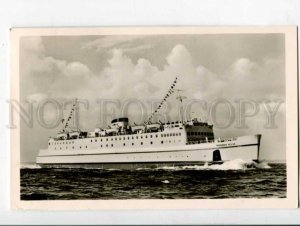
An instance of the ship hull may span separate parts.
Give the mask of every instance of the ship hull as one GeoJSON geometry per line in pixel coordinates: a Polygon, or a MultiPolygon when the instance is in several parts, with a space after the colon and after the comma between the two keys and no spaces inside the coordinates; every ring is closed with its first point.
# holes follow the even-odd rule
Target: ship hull
{"type": "Polygon", "coordinates": [[[160,148],[158,147],[153,148],[149,147],[145,148],[129,149],[130,148],[103,150],[99,150],[95,149],[91,150],[54,151],[45,149],[41,150],[37,158],[37,163],[43,167],[55,166],[58,167],[85,167],[108,168],[131,168],[171,166],[184,165],[201,165],[207,162],[210,163],[219,163],[236,159],[250,160],[259,161],[260,134],[248,136],[239,137],[226,141],[217,141],[209,143],[194,144],[174,146],[160,148]]]}

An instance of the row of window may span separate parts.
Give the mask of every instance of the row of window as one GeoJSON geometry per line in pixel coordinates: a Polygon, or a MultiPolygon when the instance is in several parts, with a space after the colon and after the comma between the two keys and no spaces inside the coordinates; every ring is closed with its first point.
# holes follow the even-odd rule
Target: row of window
{"type": "Polygon", "coordinates": [[[187,132],[187,135],[190,136],[213,136],[213,133],[209,132],[187,132]]]}
{"type": "MultiPolygon", "coordinates": [[[[112,144],[101,145],[103,144],[100,145],[101,149],[103,147],[114,147],[114,145],[112,144]]],[[[161,144],[172,143],[172,141],[170,140],[168,141],[161,141],[161,144]]],[[[62,150],[62,147],[59,148],[59,149],[55,147],[54,150],[62,150]]],[[[134,141],[132,144],[131,142],[131,146],[134,146],[135,145],[134,141]]],[[[144,143],[145,142],[141,142],[140,145],[143,145],[144,143]]],[[[151,141],[150,143],[152,146],[153,142],[153,141],[151,141]]],[[[123,146],[126,146],[126,143],[123,143],[123,146]]],[[[82,149],[83,146],[79,146],[80,149],[82,149]]],[[[176,141],[177,140],[173,140],[174,144],[176,141]]],[[[87,150],[88,146],[87,146],[86,145],[85,147],[87,150]]],[[[178,142],[181,142],[181,140],[178,140],[178,142]]],[[[68,146],[66,146],[66,149],[68,149],[68,146]]],[[[72,146],[72,149],[74,149],[74,146],[72,146]]]]}
{"type": "MultiPolygon", "coordinates": [[[[144,139],[144,137],[147,138],[153,138],[153,137],[152,133],[151,135],[148,136],[148,135],[133,136],[127,136],[127,140],[130,140],[130,138],[131,137],[131,139],[144,139]]],[[[74,144],[74,141],[62,141],[58,142],[52,142],[54,143],[49,142],[49,145],[66,144],[74,144]]],[[[161,134],[161,137],[180,136],[181,136],[181,133],[168,133],[164,134],[161,134]]],[[[116,140],[114,141],[121,140],[126,140],[126,137],[117,137],[113,138],[110,138],[111,141],[116,140]]],[[[99,139],[100,141],[101,143],[105,138],[101,138],[100,140],[99,138],[97,139],[91,139],[90,142],[98,142],[99,139]]],[[[155,137],[158,138],[158,134],[156,134],[155,137]]],[[[106,140],[107,141],[109,141],[109,138],[106,138],[106,140]]]]}

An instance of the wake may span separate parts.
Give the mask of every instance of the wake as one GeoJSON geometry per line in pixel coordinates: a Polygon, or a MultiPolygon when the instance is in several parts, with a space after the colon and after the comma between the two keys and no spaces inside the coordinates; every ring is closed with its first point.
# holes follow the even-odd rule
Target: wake
{"type": "Polygon", "coordinates": [[[198,165],[186,166],[170,166],[160,167],[156,169],[165,170],[224,170],[238,170],[259,169],[271,169],[271,165],[270,167],[267,162],[263,161],[258,163],[252,160],[249,160],[235,159],[233,160],[227,161],[221,164],[212,164],[206,163],[202,166],[198,165]]]}
{"type": "MultiPolygon", "coordinates": [[[[267,162],[263,161],[262,161],[258,163],[252,160],[233,159],[235,160],[233,160],[227,161],[221,164],[210,164],[207,162],[203,165],[197,165],[175,166],[165,166],[153,168],[149,168],[143,167],[135,169],[135,170],[139,171],[143,171],[164,170],[168,171],[189,170],[220,170],[224,171],[229,170],[238,170],[261,169],[270,169],[271,167],[267,162]]],[[[110,171],[122,171],[126,169],[121,169],[109,168],[105,169],[97,167],[91,167],[87,168],[83,167],[71,167],[52,166],[50,167],[46,167],[48,168],[61,169],[59,168],[70,169],[96,169],[110,171]]],[[[39,169],[43,168],[40,165],[33,163],[30,164],[28,163],[21,165],[21,169],[39,169]]]]}

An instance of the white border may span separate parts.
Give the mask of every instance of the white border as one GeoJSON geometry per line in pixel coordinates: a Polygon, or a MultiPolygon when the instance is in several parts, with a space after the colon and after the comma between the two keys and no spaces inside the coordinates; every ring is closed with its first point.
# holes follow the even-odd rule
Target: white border
{"type": "Polygon", "coordinates": [[[103,26],[168,25],[260,25],[300,25],[300,0],[192,0],[186,1],[162,0],[144,0],[84,1],[80,0],[64,1],[59,0],[43,1],[23,1],[11,0],[1,2],[0,13],[1,17],[0,24],[0,105],[1,113],[0,126],[0,224],[134,224],[255,224],[298,224],[300,220],[300,210],[287,210],[283,209],[279,210],[270,209],[262,210],[233,210],[165,211],[106,211],[56,212],[46,211],[42,212],[34,211],[18,212],[10,210],[10,159],[9,130],[5,129],[8,124],[8,109],[6,101],[10,96],[9,91],[9,83],[10,79],[9,70],[9,27],[16,27],[90,26],[103,26]]]}
{"type": "MultiPolygon", "coordinates": [[[[33,29],[13,29],[11,33],[11,43],[12,59],[11,57],[12,84],[11,95],[13,99],[19,100],[19,61],[19,41],[20,37],[29,36],[69,35],[73,36],[82,35],[136,35],[141,34],[145,35],[186,34],[238,34],[245,33],[249,34],[274,33],[285,33],[286,79],[286,149],[287,173],[287,198],[280,198],[223,199],[161,200],[78,200],[59,201],[55,200],[47,201],[24,201],[20,200],[20,134],[19,127],[11,131],[12,162],[11,166],[12,174],[12,185],[11,189],[12,205],[13,209],[54,210],[130,210],[177,209],[201,209],[232,208],[293,208],[297,207],[298,199],[298,164],[297,159],[298,155],[297,150],[298,145],[297,140],[297,99],[297,56],[296,27],[115,27],[111,28],[79,28],[33,29]]],[[[16,116],[16,124],[19,124],[19,118],[16,116]]]]}

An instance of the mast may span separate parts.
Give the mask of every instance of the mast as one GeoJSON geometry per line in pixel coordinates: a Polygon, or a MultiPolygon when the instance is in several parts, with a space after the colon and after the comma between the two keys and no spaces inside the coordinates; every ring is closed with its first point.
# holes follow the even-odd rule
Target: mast
{"type": "Polygon", "coordinates": [[[181,96],[180,93],[181,92],[184,90],[177,89],[176,92],[177,90],[177,95],[176,99],[178,100],[178,116],[181,122],[183,123],[184,119],[183,103],[183,99],[187,99],[186,98],[185,96],[181,96]]]}

